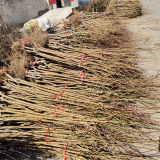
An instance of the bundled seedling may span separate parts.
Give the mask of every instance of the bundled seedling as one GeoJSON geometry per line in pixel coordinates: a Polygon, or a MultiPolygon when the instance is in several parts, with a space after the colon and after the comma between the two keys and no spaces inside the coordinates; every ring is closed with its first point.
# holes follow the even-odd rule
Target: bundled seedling
{"type": "MultiPolygon", "coordinates": [[[[143,77],[141,72],[136,65],[135,60],[136,56],[131,52],[131,48],[109,48],[110,46],[119,47],[120,45],[115,46],[115,42],[111,42],[103,48],[103,44],[99,42],[101,39],[96,40],[99,35],[99,30],[94,32],[86,31],[81,28],[76,32],[74,28],[70,31],[54,34],[48,34],[49,40],[48,48],[41,47],[37,45],[33,46],[29,45],[25,47],[25,51],[32,56],[36,57],[33,65],[27,68],[25,74],[25,80],[19,79],[9,79],[3,80],[3,86],[0,87],[6,91],[0,93],[1,107],[1,114],[0,118],[1,126],[0,133],[1,141],[6,141],[15,144],[23,145],[33,149],[39,149],[46,153],[51,153],[57,156],[63,156],[64,158],[77,159],[129,159],[133,158],[138,159],[144,159],[145,156],[137,150],[133,144],[151,140],[147,135],[148,130],[154,122],[150,121],[147,115],[140,112],[136,105],[137,101],[145,105],[151,102],[152,98],[146,88],[152,89],[153,85],[148,85],[148,81],[143,77]],[[93,46],[89,46],[89,40],[85,43],[79,43],[80,39],[87,40],[89,35],[95,37],[89,37],[93,46]]],[[[105,16],[100,19],[100,13],[92,15],[86,15],[85,23],[94,16],[99,18],[92,21],[93,25],[98,21],[102,23],[102,28],[106,29],[106,35],[108,30],[105,16]]],[[[107,37],[104,36],[102,41],[107,42],[107,37]]],[[[89,22],[87,27],[89,28],[89,22]]],[[[118,29],[123,30],[123,28],[118,29]]]]}
{"type": "Polygon", "coordinates": [[[124,18],[134,18],[138,16],[141,16],[142,14],[141,5],[139,0],[128,0],[130,1],[126,0],[112,0],[108,7],[107,11],[109,14],[113,14],[119,17],[124,18]]]}
{"type": "Polygon", "coordinates": [[[89,4],[88,3],[87,12],[93,12],[91,11],[98,12],[105,12],[107,8],[109,3],[111,0],[91,0],[89,4]]]}
{"type": "Polygon", "coordinates": [[[80,25],[76,27],[76,29],[71,26],[68,25],[67,31],[62,32],[55,34],[48,34],[48,36],[50,40],[49,47],[56,49],[60,49],[62,44],[69,44],[75,47],[88,48],[95,48],[99,47],[100,48],[129,48],[130,33],[128,32],[120,21],[118,17],[113,17],[107,16],[107,13],[89,13],[87,14],[81,13],[79,19],[83,19],[83,20],[80,25]]]}
{"type": "Polygon", "coordinates": [[[133,58],[134,55],[129,55],[122,51],[117,53],[111,49],[106,52],[102,51],[103,56],[101,60],[101,52],[98,50],[77,50],[70,47],[66,47],[65,52],[63,52],[41,48],[34,49],[30,48],[26,48],[27,51],[41,58],[36,63],[37,67],[33,70],[29,70],[26,77],[33,79],[35,83],[17,79],[18,85],[12,80],[3,82],[11,90],[5,95],[1,93],[1,101],[8,104],[7,106],[1,106],[2,115],[0,119],[5,127],[1,128],[1,138],[13,142],[18,140],[18,136],[24,142],[30,142],[30,145],[34,145],[47,151],[61,156],[64,149],[60,146],[65,146],[67,140],[67,146],[66,155],[76,159],[101,158],[113,158],[113,159],[132,156],[139,157],[144,155],[132,149],[132,142],[138,142],[146,133],[140,129],[150,127],[143,114],[138,113],[135,106],[135,102],[141,99],[141,101],[147,101],[149,95],[144,88],[148,85],[137,69],[130,62],[126,61],[128,57],[133,58]],[[80,63],[83,57],[85,61],[80,63]],[[12,127],[12,133],[9,132],[12,127]],[[120,155],[122,151],[124,155],[120,155]],[[8,117],[5,122],[6,116],[8,117]]]}

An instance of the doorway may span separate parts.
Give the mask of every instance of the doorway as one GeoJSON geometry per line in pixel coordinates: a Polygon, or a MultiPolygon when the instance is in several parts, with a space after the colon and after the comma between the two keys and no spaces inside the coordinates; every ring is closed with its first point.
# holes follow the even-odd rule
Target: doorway
{"type": "Polygon", "coordinates": [[[57,0],[57,8],[61,8],[62,6],[61,0],[57,0]]]}

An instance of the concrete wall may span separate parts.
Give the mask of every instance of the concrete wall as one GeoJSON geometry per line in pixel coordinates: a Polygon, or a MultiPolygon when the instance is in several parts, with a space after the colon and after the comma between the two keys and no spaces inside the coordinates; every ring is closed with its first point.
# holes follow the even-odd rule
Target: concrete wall
{"type": "Polygon", "coordinates": [[[2,19],[3,19],[5,23],[11,22],[14,23],[23,23],[29,20],[38,16],[38,12],[41,11],[42,11],[49,7],[48,6],[46,2],[46,0],[0,0],[0,15],[2,19]]]}

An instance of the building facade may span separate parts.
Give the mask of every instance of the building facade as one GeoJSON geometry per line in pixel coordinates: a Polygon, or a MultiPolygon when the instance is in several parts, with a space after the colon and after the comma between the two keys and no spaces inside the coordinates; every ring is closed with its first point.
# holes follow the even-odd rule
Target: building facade
{"type": "Polygon", "coordinates": [[[48,4],[48,7],[49,5],[50,9],[54,9],[64,7],[74,7],[72,8],[78,7],[78,0],[46,0],[48,4]]]}

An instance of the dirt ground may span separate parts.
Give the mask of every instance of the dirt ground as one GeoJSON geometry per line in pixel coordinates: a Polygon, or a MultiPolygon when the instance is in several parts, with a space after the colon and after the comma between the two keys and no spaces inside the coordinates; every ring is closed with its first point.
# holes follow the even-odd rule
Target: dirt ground
{"type": "Polygon", "coordinates": [[[135,42],[141,50],[139,53],[139,65],[140,67],[148,77],[154,77],[156,76],[158,71],[159,71],[160,63],[159,61],[160,57],[159,51],[160,47],[160,10],[159,5],[160,7],[160,1],[158,0],[141,0],[141,1],[143,8],[143,16],[141,16],[137,18],[129,20],[127,20],[129,24],[128,26],[130,31],[132,31],[134,34],[135,42]]]}
{"type": "MultiPolygon", "coordinates": [[[[144,75],[151,79],[157,77],[156,80],[155,78],[156,83],[160,84],[160,76],[158,75],[160,70],[160,1],[158,0],[141,0],[141,2],[143,9],[143,15],[137,18],[131,19],[126,21],[127,27],[133,34],[133,42],[135,43],[136,49],[137,47],[139,51],[138,54],[138,64],[141,70],[143,71],[144,75]]],[[[160,153],[158,149],[158,142],[153,143],[149,142],[140,146],[140,151],[148,155],[154,155],[155,153],[154,159],[160,159],[160,153]]],[[[160,106],[159,108],[153,111],[149,111],[152,120],[157,120],[159,124],[160,122],[160,106]]],[[[160,135],[159,132],[155,132],[153,129],[151,132],[152,139],[154,137],[155,140],[158,140],[160,135]]],[[[160,89],[158,89],[158,91],[154,93],[155,97],[160,98],[160,89]]]]}

